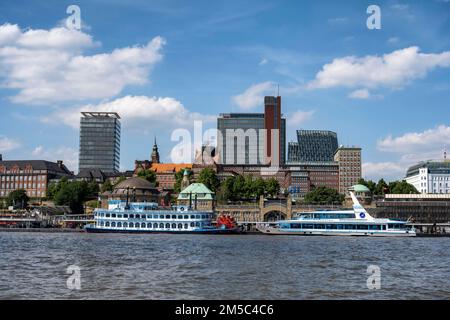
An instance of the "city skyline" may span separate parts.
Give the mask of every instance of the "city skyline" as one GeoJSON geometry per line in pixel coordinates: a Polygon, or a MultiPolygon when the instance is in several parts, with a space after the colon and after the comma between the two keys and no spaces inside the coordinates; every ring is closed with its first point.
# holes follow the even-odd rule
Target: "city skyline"
{"type": "Polygon", "coordinates": [[[0,120],[0,152],[5,160],[28,159],[63,160],[70,170],[77,171],[79,123],[80,111],[118,112],[122,119],[121,169],[132,169],[134,160],[148,158],[156,135],[162,162],[170,162],[170,152],[178,142],[169,140],[172,131],[179,128],[192,129],[194,120],[202,120],[204,129],[215,128],[219,113],[244,112],[264,112],[264,95],[278,95],[278,85],[283,100],[283,113],[287,119],[286,142],[295,141],[296,129],[330,130],[338,133],[340,144],[362,146],[363,177],[373,179],[383,177],[389,180],[403,178],[409,166],[423,160],[442,158],[446,145],[450,140],[449,111],[444,107],[450,96],[450,2],[441,0],[414,3],[405,1],[378,1],[382,14],[382,30],[367,30],[367,4],[353,1],[343,4],[325,1],[319,4],[300,2],[230,2],[225,6],[208,2],[184,3],[177,1],[127,4],[123,1],[77,1],[81,10],[82,26],[80,31],[64,28],[69,2],[49,1],[44,4],[31,4],[24,1],[3,1],[0,5],[0,94],[3,115],[0,120]]]}

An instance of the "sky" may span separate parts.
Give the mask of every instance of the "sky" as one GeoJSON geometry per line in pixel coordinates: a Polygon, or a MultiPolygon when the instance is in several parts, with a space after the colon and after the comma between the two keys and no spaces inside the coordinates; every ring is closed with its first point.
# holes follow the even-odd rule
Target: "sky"
{"type": "Polygon", "coordinates": [[[407,167],[419,161],[443,158],[444,150],[450,147],[450,0],[398,1],[244,1],[126,1],[122,0],[52,1],[1,0],[0,6],[0,151],[4,160],[25,159],[63,160],[70,169],[78,172],[79,111],[112,111],[120,113],[122,126],[121,149],[121,170],[133,169],[135,160],[149,159],[155,136],[163,163],[175,160],[177,130],[184,129],[192,133],[195,122],[202,124],[203,131],[215,127],[219,113],[240,112],[263,112],[263,96],[277,94],[277,86],[282,97],[282,111],[287,120],[287,141],[294,141],[296,129],[332,130],[338,133],[339,144],[362,147],[363,178],[392,180],[404,177],[407,167]],[[378,5],[381,12],[381,29],[368,29],[366,21],[372,14],[367,12],[368,5],[378,5]],[[69,28],[65,22],[73,14],[65,12],[70,4],[80,7],[81,30],[69,28]]]}

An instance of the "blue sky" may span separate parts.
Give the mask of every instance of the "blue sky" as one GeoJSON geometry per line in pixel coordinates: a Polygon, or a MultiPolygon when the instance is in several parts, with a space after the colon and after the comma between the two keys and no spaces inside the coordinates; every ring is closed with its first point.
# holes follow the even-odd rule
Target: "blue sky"
{"type": "Polygon", "coordinates": [[[283,111],[288,121],[288,140],[292,140],[298,128],[332,130],[337,132],[341,144],[362,146],[363,150],[363,175],[368,178],[400,179],[409,165],[418,161],[441,157],[445,148],[450,148],[449,106],[450,94],[450,0],[408,1],[135,1],[104,0],[83,1],[5,1],[0,2],[0,151],[5,159],[63,159],[71,170],[77,171],[79,110],[117,110],[122,116],[121,169],[133,169],[134,159],[148,159],[156,134],[163,162],[171,162],[170,152],[177,143],[169,138],[175,129],[192,129],[194,120],[203,121],[203,129],[216,127],[215,117],[222,112],[262,112],[263,95],[275,95],[279,83],[283,111]],[[83,25],[81,32],[65,29],[66,9],[71,3],[80,6],[83,25]],[[367,8],[371,3],[381,7],[381,30],[369,30],[366,26],[367,8]]]}

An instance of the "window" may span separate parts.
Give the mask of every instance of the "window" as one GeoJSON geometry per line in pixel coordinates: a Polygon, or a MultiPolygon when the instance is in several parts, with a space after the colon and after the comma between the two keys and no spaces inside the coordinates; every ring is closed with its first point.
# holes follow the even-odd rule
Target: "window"
{"type": "Polygon", "coordinates": [[[188,229],[188,224],[186,222],[184,225],[184,229],[188,229]]]}
{"type": "Polygon", "coordinates": [[[109,221],[108,223],[107,221],[105,224],[106,227],[109,227],[110,225],[109,221]]]}
{"type": "Polygon", "coordinates": [[[164,224],[162,223],[160,223],[159,226],[160,229],[163,229],[164,228],[164,224]]]}
{"type": "Polygon", "coordinates": [[[152,223],[148,223],[147,226],[147,228],[151,229],[152,227],[152,223]]]}
{"type": "Polygon", "coordinates": [[[128,226],[127,222],[124,222],[123,225],[124,228],[127,228],[128,226]]]}
{"type": "Polygon", "coordinates": [[[146,227],[146,223],[141,223],[141,228],[145,228],[146,227]]]}
{"type": "Polygon", "coordinates": [[[166,223],[165,227],[167,228],[165,229],[170,229],[170,224],[168,223],[166,223]]]}
{"type": "Polygon", "coordinates": [[[184,219],[189,219],[189,216],[188,215],[184,215],[184,219]]]}
{"type": "Polygon", "coordinates": [[[120,222],[118,222],[117,225],[118,228],[121,228],[122,227],[122,223],[120,222]]]}
{"type": "Polygon", "coordinates": [[[193,222],[191,222],[190,225],[191,227],[195,227],[195,223],[193,222]]]}
{"type": "Polygon", "coordinates": [[[135,227],[134,226],[134,225],[131,221],[129,224],[130,229],[131,228],[135,227]]]}

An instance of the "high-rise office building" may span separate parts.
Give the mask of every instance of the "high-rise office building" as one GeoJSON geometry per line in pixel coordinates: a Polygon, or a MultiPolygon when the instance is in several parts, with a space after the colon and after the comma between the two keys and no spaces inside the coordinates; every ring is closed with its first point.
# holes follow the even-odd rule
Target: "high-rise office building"
{"type": "Polygon", "coordinates": [[[338,147],[338,142],[337,135],[335,132],[320,130],[297,130],[297,142],[290,142],[288,146],[288,162],[291,163],[318,161],[334,161],[334,155],[338,147]]]}
{"type": "Polygon", "coordinates": [[[120,118],[118,114],[114,112],[82,112],[82,116],[80,120],[80,134],[79,157],[79,171],[86,169],[99,169],[105,172],[118,172],[120,163],[120,135],[121,131],[120,118]]]}
{"type": "Polygon", "coordinates": [[[339,163],[339,192],[343,194],[348,193],[350,187],[357,185],[362,176],[361,153],[361,148],[357,147],[348,147],[340,146],[336,151],[334,157],[335,161],[339,163]]]}
{"type": "Polygon", "coordinates": [[[285,160],[286,119],[282,118],[281,109],[281,97],[265,97],[264,103],[265,103],[264,113],[237,113],[221,114],[217,123],[217,128],[220,134],[217,143],[217,150],[219,154],[219,163],[226,165],[283,165],[285,160]]]}

